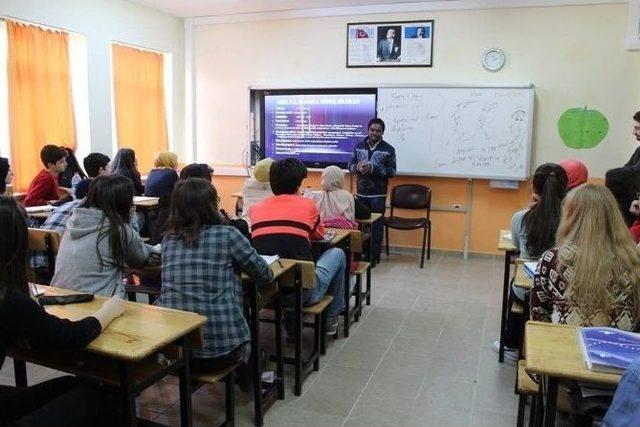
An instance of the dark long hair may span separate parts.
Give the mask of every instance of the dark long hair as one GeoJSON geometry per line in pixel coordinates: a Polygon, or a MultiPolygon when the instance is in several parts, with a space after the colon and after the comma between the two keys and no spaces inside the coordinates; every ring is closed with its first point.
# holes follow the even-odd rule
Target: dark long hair
{"type": "Polygon", "coordinates": [[[28,279],[29,275],[28,262],[28,234],[26,222],[21,210],[16,201],[13,197],[5,196],[0,196],[0,224],[2,224],[2,231],[0,234],[0,301],[3,301],[7,289],[11,288],[21,293],[28,294],[28,279]]]}
{"type": "Polygon", "coordinates": [[[1,157],[0,158],[0,194],[4,194],[6,190],[6,178],[8,174],[10,167],[10,165],[8,159],[1,157]]]}
{"type": "Polygon", "coordinates": [[[175,235],[189,246],[197,247],[200,233],[203,228],[208,225],[227,224],[218,209],[218,196],[215,188],[210,181],[200,178],[188,178],[177,181],[172,194],[169,215],[167,222],[167,234],[175,235]]]}
{"type": "Polygon", "coordinates": [[[527,211],[523,217],[523,224],[527,233],[526,249],[532,257],[538,257],[545,251],[551,248],[555,243],[556,232],[560,221],[562,201],[566,193],[568,178],[566,172],[560,165],[553,163],[545,163],[537,168],[533,177],[533,190],[540,200],[527,211]]]}
{"type": "Polygon", "coordinates": [[[119,175],[102,175],[93,179],[89,187],[88,193],[82,207],[100,209],[104,214],[100,225],[100,229],[96,245],[101,266],[115,266],[121,269],[126,267],[126,257],[127,243],[130,237],[126,226],[129,222],[133,203],[134,190],[131,180],[119,175]],[[100,253],[99,244],[105,237],[109,239],[111,253],[106,256],[100,253]]]}
{"type": "Polygon", "coordinates": [[[632,201],[637,200],[640,189],[640,174],[632,168],[625,166],[608,170],[605,175],[605,184],[614,196],[618,204],[620,210],[628,227],[633,223],[636,217],[629,210],[632,201]]]}
{"type": "Polygon", "coordinates": [[[58,175],[58,182],[60,186],[65,187],[71,188],[72,184],[73,176],[77,173],[83,180],[87,177],[85,173],[80,166],[74,153],[72,149],[67,147],[59,147],[64,150],[67,154],[66,158],[67,166],[63,172],[58,175]]]}
{"type": "Polygon", "coordinates": [[[135,151],[131,149],[127,148],[122,148],[115,155],[110,168],[110,172],[114,174],[124,174],[125,176],[129,175],[126,172],[134,176],[139,176],[139,172],[135,164],[136,160],[135,151]]]}

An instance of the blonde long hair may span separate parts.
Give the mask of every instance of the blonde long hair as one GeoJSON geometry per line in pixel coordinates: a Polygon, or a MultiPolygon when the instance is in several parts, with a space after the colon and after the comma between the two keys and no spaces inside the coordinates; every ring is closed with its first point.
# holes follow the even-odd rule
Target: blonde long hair
{"type": "MultiPolygon", "coordinates": [[[[640,297],[640,253],[629,232],[612,193],[603,185],[583,184],[570,191],[564,201],[561,220],[557,234],[557,243],[560,263],[573,267],[574,275],[568,278],[566,295],[587,314],[594,315],[598,312],[608,313],[612,303],[609,293],[610,278],[628,274],[635,291],[632,295],[635,299],[633,306],[637,308],[640,297]],[[576,251],[564,251],[565,248],[572,248],[576,251]]],[[[635,322],[639,313],[635,313],[635,322]]]]}

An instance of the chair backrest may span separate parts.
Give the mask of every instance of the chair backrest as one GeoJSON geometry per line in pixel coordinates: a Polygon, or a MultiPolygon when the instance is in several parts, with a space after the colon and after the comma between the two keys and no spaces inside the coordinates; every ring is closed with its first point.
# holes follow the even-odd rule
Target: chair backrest
{"type": "Polygon", "coordinates": [[[362,253],[363,248],[362,238],[362,234],[360,230],[351,230],[350,233],[350,249],[352,253],[362,253]]]}
{"type": "Polygon", "coordinates": [[[391,200],[391,215],[393,216],[393,208],[408,209],[426,209],[428,217],[430,212],[431,204],[431,189],[425,186],[416,184],[405,184],[396,186],[392,189],[391,200]]]}
{"type": "Polygon", "coordinates": [[[61,235],[56,232],[51,230],[32,228],[28,228],[28,250],[48,252],[51,251],[54,256],[59,250],[61,235]]]}

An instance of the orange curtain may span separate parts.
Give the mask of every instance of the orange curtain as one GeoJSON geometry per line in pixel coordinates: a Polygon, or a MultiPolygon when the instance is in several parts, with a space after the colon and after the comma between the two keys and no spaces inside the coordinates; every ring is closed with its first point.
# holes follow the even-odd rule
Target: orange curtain
{"type": "Polygon", "coordinates": [[[40,149],[47,144],[63,145],[75,149],[75,129],[68,48],[68,37],[66,33],[42,29],[38,27],[7,20],[8,42],[8,86],[10,139],[12,168],[15,174],[14,181],[14,190],[26,190],[32,179],[43,167],[39,157],[40,149]]]}
{"type": "Polygon", "coordinates": [[[146,173],[153,167],[152,160],[156,152],[168,149],[168,142],[165,109],[163,65],[163,56],[159,53],[145,51],[113,43],[112,47],[113,61],[114,95],[118,146],[122,148],[126,147],[135,150],[140,172],[146,173]]]}

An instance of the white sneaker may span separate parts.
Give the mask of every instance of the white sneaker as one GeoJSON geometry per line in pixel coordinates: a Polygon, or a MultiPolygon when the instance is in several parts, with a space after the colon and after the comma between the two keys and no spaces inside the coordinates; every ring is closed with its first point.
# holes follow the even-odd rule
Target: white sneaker
{"type": "Polygon", "coordinates": [[[337,317],[331,317],[333,318],[328,318],[327,321],[325,328],[325,334],[328,335],[334,335],[337,333],[338,327],[338,321],[337,317]]]}
{"type": "MultiPolygon", "coordinates": [[[[504,357],[512,361],[518,361],[519,359],[517,350],[505,346],[504,349],[504,357]]],[[[492,343],[491,348],[497,353],[499,353],[500,345],[500,340],[496,340],[492,343]]]]}

